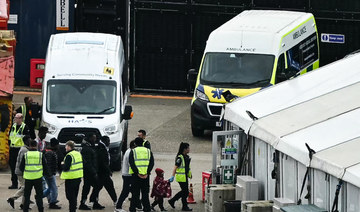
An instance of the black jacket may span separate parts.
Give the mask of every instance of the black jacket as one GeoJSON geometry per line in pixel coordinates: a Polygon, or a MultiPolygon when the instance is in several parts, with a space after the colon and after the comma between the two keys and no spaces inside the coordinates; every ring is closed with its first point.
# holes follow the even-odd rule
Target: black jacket
{"type": "Polygon", "coordinates": [[[56,175],[57,170],[58,166],[58,159],[56,154],[53,150],[49,149],[47,149],[43,151],[45,159],[46,159],[50,174],[52,175],[56,175]]]}
{"type": "MultiPolygon", "coordinates": [[[[136,167],[134,158],[133,151],[130,151],[129,158],[129,164],[134,173],[134,175],[137,175],[139,173],[137,167],[136,167]]],[[[147,171],[147,173],[149,176],[153,168],[154,164],[154,160],[152,152],[150,150],[150,159],[147,171]]]]}
{"type": "Polygon", "coordinates": [[[97,176],[98,170],[98,168],[97,155],[93,146],[88,142],[84,140],[82,144],[82,148],[81,152],[83,161],[83,168],[84,176],[93,177],[97,176]]]}
{"type": "MultiPolygon", "coordinates": [[[[51,176],[48,170],[48,168],[46,160],[43,154],[42,160],[43,172],[43,176],[45,176],[47,177],[51,176]]],[[[24,172],[25,168],[25,157],[23,157],[20,164],[19,169],[22,171],[20,172],[24,172]]],[[[37,151],[37,149],[29,149],[29,151],[37,151]]]]}
{"type": "Polygon", "coordinates": [[[107,176],[112,174],[110,167],[110,163],[108,150],[107,149],[105,145],[101,142],[100,141],[96,149],[98,164],[98,172],[99,174],[107,176]]]}

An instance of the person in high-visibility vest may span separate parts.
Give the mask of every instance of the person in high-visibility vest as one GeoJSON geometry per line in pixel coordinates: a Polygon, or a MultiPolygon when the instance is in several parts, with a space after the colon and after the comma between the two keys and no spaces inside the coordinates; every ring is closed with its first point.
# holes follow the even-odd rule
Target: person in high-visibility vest
{"type": "Polygon", "coordinates": [[[21,202],[20,206],[21,210],[23,208],[24,200],[25,179],[23,177],[23,173],[20,169],[20,164],[25,154],[29,149],[29,143],[31,139],[29,135],[27,135],[23,137],[24,146],[21,147],[18,154],[16,166],[15,171],[16,175],[17,173],[18,180],[20,184],[20,188],[16,191],[17,192],[6,200],[13,209],[15,208],[14,204],[15,200],[16,200],[21,197],[21,202]]]}
{"type": "Polygon", "coordinates": [[[83,164],[82,157],[81,153],[75,150],[74,151],[75,145],[76,144],[72,141],[70,140],[66,142],[65,148],[67,153],[62,163],[62,172],[60,178],[64,180],[65,180],[65,188],[66,198],[68,199],[69,203],[69,210],[70,212],[74,212],[76,211],[77,203],[77,197],[79,192],[79,188],[81,181],[82,176],[83,178],[83,164]]]}
{"type": "Polygon", "coordinates": [[[150,143],[146,138],[146,131],[142,129],[141,128],[138,132],[138,137],[142,138],[143,140],[142,146],[143,146],[151,150],[151,146],[150,143]]]}
{"type": "Polygon", "coordinates": [[[35,113],[36,112],[31,110],[31,105],[33,104],[33,100],[32,97],[28,96],[27,96],[25,97],[24,98],[24,102],[25,104],[16,109],[17,114],[18,113],[20,113],[23,115],[23,119],[24,123],[28,126],[31,138],[34,139],[36,138],[35,131],[34,129],[36,124],[36,120],[33,117],[33,113],[35,113]]]}
{"type": "Polygon", "coordinates": [[[175,162],[175,164],[171,178],[169,180],[171,183],[174,179],[174,175],[176,180],[179,184],[181,189],[172,199],[168,200],[169,203],[172,208],[175,208],[175,202],[179,199],[181,198],[182,204],[182,211],[192,211],[192,209],[188,207],[187,198],[189,194],[188,179],[188,178],[192,179],[192,172],[191,174],[190,164],[191,158],[189,157],[190,147],[188,143],[185,143],[181,142],[177,156],[175,162]]]}
{"type": "Polygon", "coordinates": [[[11,177],[12,185],[7,188],[12,189],[17,189],[18,187],[18,179],[16,174],[15,171],[17,159],[20,148],[24,145],[22,138],[26,135],[29,135],[29,130],[27,126],[23,121],[23,116],[21,113],[17,113],[14,118],[14,123],[11,129],[9,137],[9,164],[11,172],[11,177]]]}
{"type": "Polygon", "coordinates": [[[35,197],[37,206],[39,212],[44,212],[43,201],[43,191],[42,178],[45,174],[45,176],[49,176],[48,170],[45,157],[44,158],[42,152],[37,151],[37,142],[34,140],[29,140],[29,151],[25,153],[25,154],[20,164],[20,169],[23,173],[23,178],[25,179],[24,200],[23,211],[28,212],[29,210],[31,191],[34,186],[34,188],[36,193],[35,197]]]}
{"type": "Polygon", "coordinates": [[[129,166],[130,164],[129,172],[132,176],[132,182],[131,189],[132,195],[129,212],[135,212],[139,201],[140,191],[142,196],[141,202],[142,202],[144,212],[148,212],[152,209],[150,208],[149,195],[150,187],[149,176],[154,165],[154,159],[151,150],[147,148],[142,146],[143,139],[139,137],[135,138],[135,143],[137,147],[132,150],[129,155],[129,166]]]}

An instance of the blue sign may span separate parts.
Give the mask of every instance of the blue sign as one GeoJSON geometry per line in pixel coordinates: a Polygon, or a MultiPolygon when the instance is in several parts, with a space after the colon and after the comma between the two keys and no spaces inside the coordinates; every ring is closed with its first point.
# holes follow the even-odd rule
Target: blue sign
{"type": "Polygon", "coordinates": [[[328,34],[322,33],[321,36],[321,42],[330,43],[341,43],[341,44],[345,43],[345,35],[337,34],[328,34]]]}

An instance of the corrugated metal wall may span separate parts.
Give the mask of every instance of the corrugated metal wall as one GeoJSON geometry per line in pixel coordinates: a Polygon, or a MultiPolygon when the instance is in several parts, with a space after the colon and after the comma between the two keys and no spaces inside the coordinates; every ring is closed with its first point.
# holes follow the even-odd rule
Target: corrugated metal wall
{"type": "MultiPolygon", "coordinates": [[[[29,85],[30,77],[30,58],[45,58],[48,42],[51,34],[56,33],[56,20],[55,22],[56,14],[56,0],[49,1],[37,0],[26,1],[20,0],[10,0],[10,15],[17,15],[17,23],[13,24],[8,24],[8,28],[15,31],[17,43],[16,45],[15,66],[15,77],[16,85],[29,85]]],[[[73,28],[73,7],[70,7],[69,14],[70,12],[70,32],[73,28]]],[[[70,5],[74,5],[74,0],[69,0],[70,5]]]]}
{"type": "Polygon", "coordinates": [[[131,54],[132,90],[152,90],[185,92],[189,91],[186,79],[187,71],[191,68],[198,69],[208,36],[213,30],[245,9],[267,9],[300,11],[313,13],[317,22],[319,33],[340,34],[345,36],[345,44],[329,43],[320,43],[320,65],[324,65],[341,58],[351,52],[360,48],[360,4],[359,0],[347,0],[343,2],[335,0],[213,0],[167,0],[161,1],[133,0],[130,17],[132,21],[131,36],[131,54]]]}

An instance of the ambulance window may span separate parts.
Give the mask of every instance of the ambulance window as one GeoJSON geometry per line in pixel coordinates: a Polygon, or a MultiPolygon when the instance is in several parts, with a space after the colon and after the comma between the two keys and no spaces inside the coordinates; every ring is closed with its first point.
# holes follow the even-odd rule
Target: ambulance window
{"type": "Polygon", "coordinates": [[[276,82],[274,83],[278,83],[283,81],[286,80],[285,73],[285,59],[284,54],[281,54],[278,59],[277,67],[276,72],[276,82]]]}
{"type": "Polygon", "coordinates": [[[306,68],[317,60],[318,60],[318,53],[317,34],[315,33],[312,34],[293,47],[286,52],[287,59],[287,63],[288,67],[294,70],[300,71],[306,68]]]}

